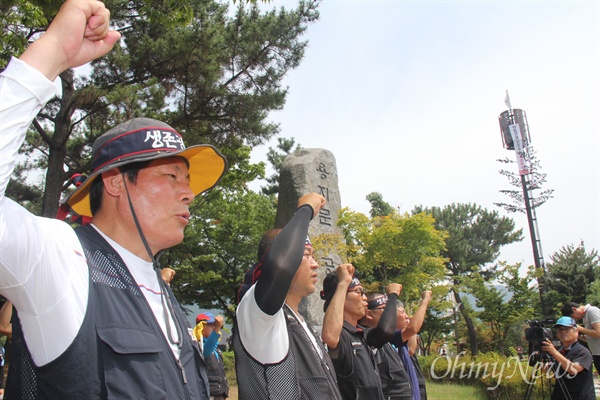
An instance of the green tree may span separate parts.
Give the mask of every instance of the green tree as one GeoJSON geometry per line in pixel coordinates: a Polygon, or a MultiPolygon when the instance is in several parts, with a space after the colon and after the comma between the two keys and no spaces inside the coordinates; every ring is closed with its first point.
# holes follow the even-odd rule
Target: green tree
{"type": "Polygon", "coordinates": [[[415,207],[412,214],[427,213],[434,217],[436,229],[447,232],[446,247],[442,254],[447,260],[445,265],[452,283],[452,290],[468,330],[471,354],[476,356],[478,352],[477,336],[473,320],[468,310],[461,299],[461,292],[463,288],[463,279],[470,276],[476,272],[486,280],[494,277],[494,270],[490,263],[498,258],[501,246],[522,240],[522,229],[515,230],[515,224],[512,219],[505,217],[500,217],[497,212],[491,212],[475,204],[458,204],[454,203],[442,208],[436,207],[426,208],[422,206],[415,207]]]}
{"type": "Polygon", "coordinates": [[[596,279],[589,287],[590,289],[590,294],[586,297],[586,302],[592,304],[596,306],[600,306],[600,279],[596,279]]]}
{"type": "Polygon", "coordinates": [[[256,261],[257,244],[265,232],[273,227],[276,210],[268,197],[246,190],[242,190],[230,193],[215,192],[209,201],[202,206],[202,221],[197,221],[187,229],[184,243],[170,250],[161,260],[161,265],[170,266],[178,272],[171,284],[181,304],[195,304],[204,309],[221,309],[230,319],[234,316],[237,292],[246,272],[256,261]]]}
{"type": "Polygon", "coordinates": [[[469,291],[475,298],[475,305],[482,311],[476,311],[475,315],[490,328],[491,340],[499,353],[508,355],[508,349],[511,344],[508,340],[510,332],[516,327],[521,328],[524,320],[533,318],[533,305],[536,299],[535,293],[530,290],[529,285],[534,279],[534,270],[532,265],[525,277],[520,277],[519,273],[521,266],[520,262],[511,266],[501,261],[495,268],[497,285],[493,285],[486,281],[481,274],[475,272],[468,278],[464,282],[469,291]]]}
{"type": "Polygon", "coordinates": [[[12,56],[21,54],[25,49],[28,43],[29,39],[47,27],[48,22],[44,15],[41,5],[35,3],[27,0],[4,0],[0,6],[0,70],[4,69],[12,56]]]}
{"type": "Polygon", "coordinates": [[[375,217],[380,216],[380,217],[387,216],[393,213],[395,209],[388,203],[383,200],[381,193],[376,192],[372,192],[366,196],[366,200],[371,204],[370,215],[371,217],[375,217]]]}
{"type": "MultiPolygon", "coordinates": [[[[35,159],[38,167],[46,170],[41,212],[45,216],[55,216],[60,196],[70,175],[89,170],[90,145],[96,137],[118,123],[136,116],[145,116],[163,120],[181,131],[187,144],[207,143],[233,150],[228,154],[230,166],[237,163],[235,149],[244,146],[257,146],[279,133],[279,126],[267,120],[268,112],[283,108],[288,91],[280,83],[286,73],[300,64],[307,43],[300,39],[309,24],[318,19],[318,1],[300,1],[296,9],[261,12],[257,6],[239,2],[234,13],[229,12],[227,3],[193,0],[175,2],[160,0],[130,1],[116,0],[109,3],[113,23],[122,32],[122,42],[113,51],[76,74],[72,69],[61,74],[62,94],[49,102],[36,118],[22,150],[27,159],[35,159]]],[[[40,18],[30,21],[21,12],[5,30],[9,36],[1,41],[30,41],[37,31],[40,18]]],[[[30,1],[38,6],[46,20],[51,20],[62,1],[30,1]]],[[[16,45],[4,50],[17,52],[20,48],[16,45]]],[[[24,4],[22,0],[10,4],[24,4]]],[[[8,8],[11,13],[18,9],[8,8]]]]}
{"type": "Polygon", "coordinates": [[[290,154],[303,148],[300,145],[295,143],[295,138],[280,138],[277,138],[278,142],[276,148],[270,147],[267,153],[267,159],[275,171],[273,174],[265,179],[268,184],[261,188],[261,193],[270,196],[277,195],[279,192],[279,179],[282,165],[286,157],[290,154]]]}
{"type": "Polygon", "coordinates": [[[9,182],[7,190],[10,195],[11,199],[20,204],[34,214],[39,215],[41,211],[41,197],[43,190],[43,182],[27,182],[29,175],[30,167],[27,160],[16,166],[12,174],[12,178],[9,182]]]}
{"type": "Polygon", "coordinates": [[[364,282],[385,285],[390,282],[398,282],[403,284],[403,294],[411,298],[419,298],[423,289],[443,280],[444,266],[445,259],[439,256],[444,246],[445,234],[435,229],[433,218],[425,214],[421,214],[410,216],[406,214],[402,215],[396,212],[384,217],[376,217],[370,218],[363,214],[351,211],[346,208],[341,210],[338,225],[342,230],[348,249],[347,253],[351,261],[363,275],[364,282]]]}
{"type": "Polygon", "coordinates": [[[579,303],[585,303],[588,296],[593,294],[592,288],[592,284],[596,281],[600,279],[600,258],[597,250],[593,249],[588,252],[585,247],[584,243],[580,242],[578,246],[571,245],[563,246],[561,249],[550,256],[550,261],[546,265],[546,273],[543,279],[546,290],[546,304],[553,305],[556,312],[562,303],[566,301],[573,301],[579,303]]]}

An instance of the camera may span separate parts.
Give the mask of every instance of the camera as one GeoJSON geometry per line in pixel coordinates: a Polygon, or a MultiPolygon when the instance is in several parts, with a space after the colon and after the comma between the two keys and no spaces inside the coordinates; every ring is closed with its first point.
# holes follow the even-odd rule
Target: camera
{"type": "Polygon", "coordinates": [[[556,321],[551,318],[539,320],[530,320],[526,321],[530,327],[525,329],[525,337],[529,344],[529,349],[528,353],[529,359],[529,365],[532,366],[541,361],[549,361],[549,356],[541,347],[543,342],[548,339],[552,341],[554,335],[552,329],[544,326],[547,325],[553,325],[556,321]]]}
{"type": "Polygon", "coordinates": [[[525,337],[527,341],[532,342],[542,342],[547,339],[553,339],[553,334],[552,329],[544,327],[544,325],[549,324],[553,324],[555,320],[549,319],[548,321],[528,320],[527,322],[530,327],[525,329],[525,337]]]}

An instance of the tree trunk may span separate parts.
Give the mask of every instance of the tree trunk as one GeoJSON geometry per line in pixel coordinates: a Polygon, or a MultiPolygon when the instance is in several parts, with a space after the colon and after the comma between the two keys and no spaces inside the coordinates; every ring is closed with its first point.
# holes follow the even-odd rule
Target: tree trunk
{"type": "Polygon", "coordinates": [[[61,195],[64,179],[64,162],[66,155],[66,146],[62,146],[64,147],[61,149],[54,148],[50,151],[48,161],[48,167],[46,172],[45,187],[42,204],[42,216],[52,218],[56,216],[61,195]]]}
{"type": "Polygon", "coordinates": [[[505,327],[502,333],[502,337],[501,342],[499,348],[500,354],[502,354],[506,355],[507,349],[507,340],[510,329],[510,327],[508,326],[506,327],[505,327]]]}
{"type": "Polygon", "coordinates": [[[453,288],[453,292],[457,303],[459,303],[459,309],[466,323],[469,337],[469,342],[471,350],[471,356],[477,356],[478,352],[477,336],[474,325],[472,320],[468,314],[467,310],[464,306],[459,294],[457,290],[453,288]]]}
{"type": "Polygon", "coordinates": [[[498,344],[498,348],[499,354],[504,355],[505,355],[505,350],[506,348],[504,340],[503,340],[498,344]]]}
{"type": "Polygon", "coordinates": [[[51,135],[47,134],[43,136],[47,143],[49,151],[44,192],[42,200],[42,216],[51,218],[55,217],[57,212],[65,179],[65,172],[64,168],[67,151],[67,141],[71,133],[71,118],[73,114],[73,99],[75,91],[74,84],[74,70],[67,70],[60,75],[62,84],[62,93],[59,110],[54,120],[54,131],[51,135]]]}

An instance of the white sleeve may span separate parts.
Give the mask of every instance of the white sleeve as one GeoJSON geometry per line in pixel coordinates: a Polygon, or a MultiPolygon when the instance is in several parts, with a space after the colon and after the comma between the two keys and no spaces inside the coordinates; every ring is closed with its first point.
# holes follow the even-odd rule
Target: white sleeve
{"type": "Polygon", "coordinates": [[[273,316],[264,313],[258,306],[255,299],[255,285],[253,285],[243,297],[237,309],[237,322],[240,339],[246,350],[251,356],[261,363],[265,364],[276,363],[280,361],[287,355],[289,348],[289,340],[284,312],[282,308],[273,316]]]}
{"type": "Polygon", "coordinates": [[[44,104],[56,93],[56,87],[39,72],[18,59],[13,58],[0,77],[0,200],[4,198],[5,191],[13,171],[19,148],[23,144],[27,129],[44,104]]]}
{"type": "Polygon", "coordinates": [[[18,310],[25,337],[34,362],[38,365],[43,365],[59,356],[70,344],[79,330],[85,313],[89,291],[88,270],[81,246],[73,229],[65,222],[35,216],[4,195],[15,164],[19,148],[24,141],[26,130],[45,102],[55,95],[56,87],[37,71],[18,59],[13,59],[0,77],[0,293],[12,302],[18,310]]]}

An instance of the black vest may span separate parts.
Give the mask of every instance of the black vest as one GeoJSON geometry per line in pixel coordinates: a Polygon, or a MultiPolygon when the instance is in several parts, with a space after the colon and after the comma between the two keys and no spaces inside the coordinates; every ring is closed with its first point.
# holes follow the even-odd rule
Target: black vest
{"type": "Polygon", "coordinates": [[[344,400],[380,400],[384,399],[380,380],[373,352],[368,345],[366,337],[368,329],[364,330],[362,328],[354,326],[347,321],[344,321],[337,352],[341,353],[334,362],[336,369],[338,384],[344,400]]]}
{"type": "MultiPolygon", "coordinates": [[[[209,388],[203,359],[196,343],[188,333],[189,324],[168,286],[167,293],[173,303],[176,319],[183,333],[180,360],[176,359],[145,298],[121,258],[95,229],[90,225],[76,229],[87,259],[90,278],[90,289],[86,313],[82,325],[73,342],[58,358],[41,367],[32,366],[35,382],[24,381],[28,375],[15,376],[9,372],[11,383],[7,385],[7,398],[21,398],[18,394],[11,397],[10,387],[34,387],[38,394],[30,398],[66,400],[126,398],[135,399],[209,399],[209,388]]],[[[21,346],[27,353],[12,356],[20,362],[31,359],[26,347],[21,346]]],[[[25,343],[22,336],[16,339],[25,343]]],[[[23,335],[18,328],[15,333],[23,335]]]]}
{"type": "Polygon", "coordinates": [[[324,358],[318,354],[306,332],[290,309],[284,304],[285,314],[290,346],[288,353],[283,360],[275,364],[261,364],[249,355],[240,340],[238,329],[234,327],[233,339],[239,395],[239,400],[310,400],[342,400],[338,389],[332,363],[317,333],[311,328],[312,333],[321,349],[324,358]]]}
{"type": "Polygon", "coordinates": [[[375,360],[377,365],[385,399],[396,400],[412,400],[412,395],[410,379],[403,362],[396,350],[392,347],[390,343],[386,343],[382,348],[378,349],[375,353],[375,360]]]}

